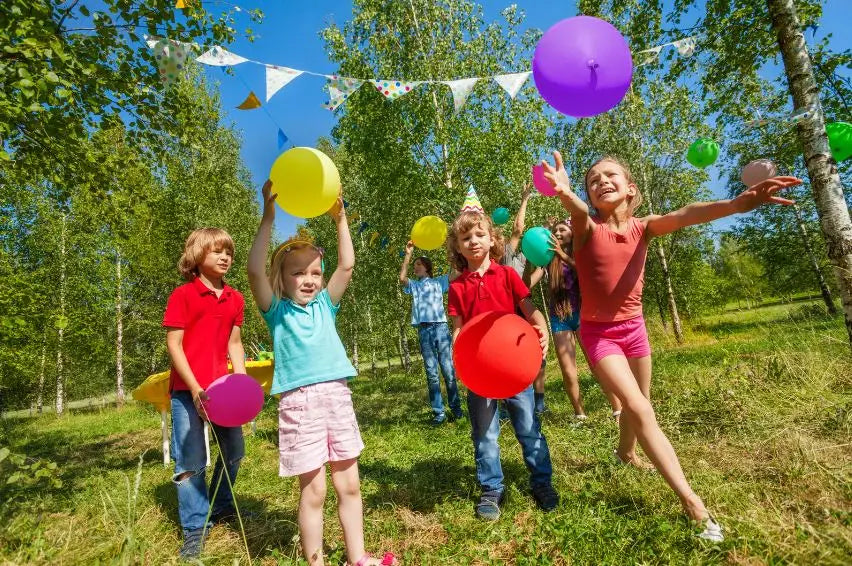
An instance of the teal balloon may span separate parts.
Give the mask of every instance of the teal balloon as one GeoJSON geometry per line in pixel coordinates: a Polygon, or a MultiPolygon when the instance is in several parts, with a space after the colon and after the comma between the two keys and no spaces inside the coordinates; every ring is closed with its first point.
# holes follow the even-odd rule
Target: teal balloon
{"type": "Polygon", "coordinates": [[[549,264],[554,256],[554,252],[551,248],[551,232],[543,227],[535,227],[528,230],[523,236],[521,244],[522,251],[527,260],[539,267],[543,267],[549,264]]]}
{"type": "Polygon", "coordinates": [[[852,157],[852,124],[845,122],[835,122],[825,125],[831,151],[835,161],[840,162],[852,157]]]}
{"type": "Polygon", "coordinates": [[[717,160],[719,153],[719,146],[716,142],[709,138],[700,138],[692,143],[687,152],[687,161],[694,166],[702,169],[712,164],[717,160]]]}
{"type": "Polygon", "coordinates": [[[510,218],[510,213],[508,209],[504,207],[496,208],[492,213],[492,219],[494,223],[498,225],[502,225],[506,223],[510,218]]]}

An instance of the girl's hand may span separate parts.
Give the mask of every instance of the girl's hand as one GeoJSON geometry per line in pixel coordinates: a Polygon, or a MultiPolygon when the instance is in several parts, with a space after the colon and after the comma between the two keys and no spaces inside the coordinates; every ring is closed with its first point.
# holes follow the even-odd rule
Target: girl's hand
{"type": "Polygon", "coordinates": [[[330,217],[336,221],[338,221],[344,216],[345,208],[343,203],[342,192],[342,185],[339,190],[338,198],[332,206],[327,212],[330,217]]]}
{"type": "Polygon", "coordinates": [[[406,245],[405,247],[405,251],[406,255],[411,255],[415,246],[412,240],[409,240],[406,245]]]}
{"type": "Polygon", "coordinates": [[[555,236],[552,232],[550,235],[550,250],[554,251],[556,255],[560,258],[563,263],[571,264],[571,259],[569,255],[563,250],[561,243],[555,236]]]}
{"type": "Polygon", "coordinates": [[[272,184],[271,180],[267,179],[262,188],[262,194],[264,203],[262,220],[271,222],[275,216],[275,199],[277,198],[277,194],[271,192],[272,184]]]}
{"type": "Polygon", "coordinates": [[[790,176],[777,176],[766,180],[750,187],[745,191],[732,200],[737,212],[745,212],[750,211],[763,204],[772,203],[786,205],[793,205],[794,201],[774,195],[780,190],[802,184],[803,180],[790,176]]]}
{"type": "Polygon", "coordinates": [[[523,186],[522,191],[522,199],[525,199],[530,197],[533,185],[531,181],[526,181],[523,186]]]}
{"type": "Polygon", "coordinates": [[[542,160],[542,164],[545,178],[550,182],[558,194],[567,194],[571,192],[571,183],[566,171],[564,165],[561,155],[557,150],[553,152],[555,167],[548,164],[546,160],[542,160]]]}

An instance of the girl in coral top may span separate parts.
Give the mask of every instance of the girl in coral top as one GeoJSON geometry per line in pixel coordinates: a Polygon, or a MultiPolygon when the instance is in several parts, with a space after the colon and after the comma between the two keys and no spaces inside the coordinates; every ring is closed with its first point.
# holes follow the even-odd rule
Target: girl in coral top
{"type": "Polygon", "coordinates": [[[615,452],[616,459],[625,464],[643,467],[634,450],[637,440],[656,468],[679,497],[684,510],[702,529],[698,537],[717,542],[723,541],[722,530],[687,481],[671,444],[658,425],[650,400],[651,353],[642,312],[642,294],[645,260],[650,239],[689,226],[748,211],[766,203],[793,204],[790,200],[775,196],[779,190],[800,184],[801,180],[791,177],[775,177],[750,187],[734,199],[709,202],[696,202],[664,215],[653,215],[637,218],[633,216],[641,201],[641,194],[627,166],[614,157],[603,157],[586,172],[585,186],[596,215],[591,215],[589,206],[573,192],[559,152],[554,152],[555,168],[543,161],[546,177],[553,185],[566,209],[570,212],[575,259],[582,297],[580,312],[580,340],[602,386],[616,395],[622,403],[619,445],[615,452]]]}

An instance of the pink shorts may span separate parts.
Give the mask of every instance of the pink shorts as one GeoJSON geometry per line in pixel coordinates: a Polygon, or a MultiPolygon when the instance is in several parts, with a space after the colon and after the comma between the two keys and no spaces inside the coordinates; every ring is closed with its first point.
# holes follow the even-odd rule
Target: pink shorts
{"type": "Polygon", "coordinates": [[[327,462],[353,459],[359,456],[364,447],[355,415],[351,398],[351,392],[344,379],[305,386],[283,393],[279,402],[279,476],[295,476],[320,468],[327,462]]]}
{"type": "Polygon", "coordinates": [[[596,366],[600,360],[609,355],[622,355],[626,358],[639,358],[651,355],[651,350],[643,317],[639,316],[628,320],[609,322],[599,322],[582,320],[579,329],[580,339],[591,366],[596,366]]]}

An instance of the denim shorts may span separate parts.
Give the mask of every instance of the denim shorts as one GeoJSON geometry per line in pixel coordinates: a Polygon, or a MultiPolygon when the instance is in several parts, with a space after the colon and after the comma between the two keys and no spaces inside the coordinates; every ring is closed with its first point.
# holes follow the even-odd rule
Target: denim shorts
{"type": "Polygon", "coordinates": [[[279,476],[295,476],[321,468],[326,462],[349,460],[359,456],[364,447],[355,415],[350,392],[345,379],[341,379],[304,386],[282,394],[279,403],[279,476]]]}
{"type": "Polygon", "coordinates": [[[550,315],[550,320],[552,332],[555,333],[567,331],[577,331],[580,325],[579,310],[574,310],[570,316],[566,318],[559,318],[553,315],[550,315]]]}

